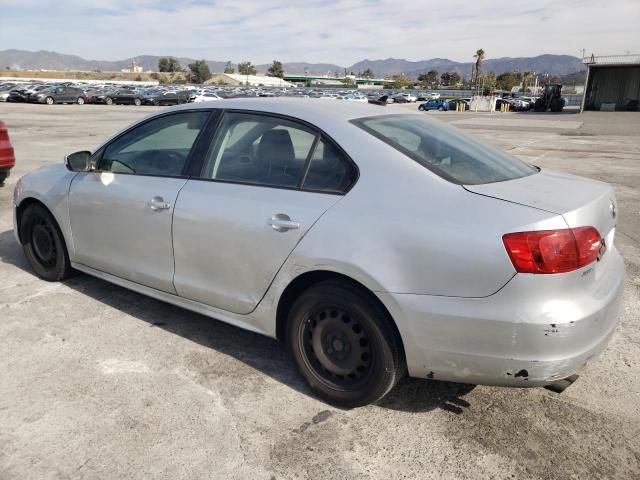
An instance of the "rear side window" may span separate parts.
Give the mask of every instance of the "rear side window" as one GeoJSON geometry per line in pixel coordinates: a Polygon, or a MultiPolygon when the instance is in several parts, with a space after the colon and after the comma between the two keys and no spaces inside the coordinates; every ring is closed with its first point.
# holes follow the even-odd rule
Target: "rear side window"
{"type": "Polygon", "coordinates": [[[454,183],[472,185],[504,181],[523,177],[537,173],[537,169],[494,148],[490,147],[443,123],[418,115],[386,115],[352,120],[353,123],[416,161],[440,176],[454,183]]]}
{"type": "Polygon", "coordinates": [[[311,190],[327,191],[332,192],[341,192],[345,191],[354,183],[357,178],[357,173],[355,169],[332,144],[321,140],[317,145],[310,162],[308,171],[304,179],[303,188],[311,190]]]}
{"type": "Polygon", "coordinates": [[[203,178],[292,188],[297,186],[304,170],[306,160],[315,139],[315,132],[305,126],[288,120],[275,117],[231,112],[225,115],[219,129],[212,149],[205,165],[203,178]]]}
{"type": "Polygon", "coordinates": [[[343,193],[357,180],[357,170],[335,147],[316,130],[299,122],[275,116],[236,112],[226,112],[218,130],[201,176],[206,179],[225,181],[275,187],[296,188],[333,193],[343,193]]]}

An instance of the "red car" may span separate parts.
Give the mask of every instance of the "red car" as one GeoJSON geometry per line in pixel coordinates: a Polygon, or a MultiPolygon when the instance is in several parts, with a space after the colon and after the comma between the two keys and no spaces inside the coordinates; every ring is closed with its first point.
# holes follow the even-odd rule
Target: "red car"
{"type": "Polygon", "coordinates": [[[0,120],[0,186],[4,183],[5,179],[9,176],[10,170],[15,166],[15,157],[14,150],[10,142],[7,128],[4,122],[0,120]]]}

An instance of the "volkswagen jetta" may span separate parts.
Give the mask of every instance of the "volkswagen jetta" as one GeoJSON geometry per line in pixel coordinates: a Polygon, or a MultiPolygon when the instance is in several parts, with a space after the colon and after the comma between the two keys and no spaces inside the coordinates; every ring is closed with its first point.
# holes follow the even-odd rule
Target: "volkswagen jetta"
{"type": "Polygon", "coordinates": [[[623,286],[624,263],[613,242],[618,208],[612,188],[604,183],[531,166],[483,144],[445,124],[416,113],[394,112],[383,106],[279,98],[234,100],[186,105],[157,112],[123,130],[96,149],[67,155],[64,164],[50,165],[23,177],[15,188],[15,233],[35,273],[46,280],[59,282],[77,270],[231,324],[284,340],[290,349],[297,368],[318,395],[333,403],[351,407],[375,402],[389,392],[403,375],[441,380],[505,386],[542,386],[571,376],[604,349],[615,328],[623,286]]]}

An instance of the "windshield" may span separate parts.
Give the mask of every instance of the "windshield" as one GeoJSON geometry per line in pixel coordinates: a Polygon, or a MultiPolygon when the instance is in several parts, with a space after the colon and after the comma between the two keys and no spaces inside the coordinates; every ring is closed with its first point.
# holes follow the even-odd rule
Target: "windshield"
{"type": "Polygon", "coordinates": [[[490,147],[443,123],[418,115],[385,115],[351,120],[354,124],[408,156],[440,176],[454,183],[472,185],[504,181],[527,176],[536,173],[537,169],[494,148],[490,147]]]}

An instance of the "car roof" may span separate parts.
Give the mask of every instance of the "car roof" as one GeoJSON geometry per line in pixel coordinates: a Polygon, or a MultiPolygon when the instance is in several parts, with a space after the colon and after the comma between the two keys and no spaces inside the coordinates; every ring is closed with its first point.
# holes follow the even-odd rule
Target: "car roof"
{"type": "Polygon", "coordinates": [[[339,121],[347,121],[358,118],[391,114],[395,113],[402,114],[408,114],[415,113],[388,106],[380,106],[363,103],[345,102],[328,102],[320,99],[302,98],[282,98],[257,97],[251,98],[227,99],[222,102],[212,102],[209,106],[206,101],[198,104],[188,104],[172,107],[167,110],[183,110],[207,108],[218,109],[232,109],[263,112],[289,116],[317,125],[322,128],[323,124],[339,121]]]}

